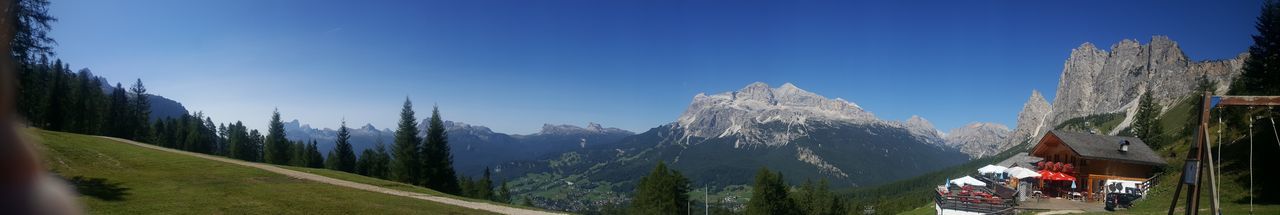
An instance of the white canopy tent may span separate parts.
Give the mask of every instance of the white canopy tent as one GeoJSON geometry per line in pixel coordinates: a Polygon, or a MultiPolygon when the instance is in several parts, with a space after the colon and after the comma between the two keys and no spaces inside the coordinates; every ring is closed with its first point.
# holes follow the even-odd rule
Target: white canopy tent
{"type": "Polygon", "coordinates": [[[1013,167],[1004,171],[1009,174],[1009,177],[1020,179],[1031,177],[1035,177],[1037,178],[1042,176],[1038,172],[1028,169],[1021,167],[1013,167]]]}
{"type": "Polygon", "coordinates": [[[987,184],[977,179],[970,176],[966,176],[964,177],[952,180],[949,182],[952,184],[961,185],[959,186],[967,185],[982,186],[986,186],[987,184]]]}
{"type": "Polygon", "coordinates": [[[978,169],[978,172],[982,174],[1003,173],[1005,173],[1006,169],[1009,169],[1006,167],[995,165],[987,165],[983,167],[978,169]]]}

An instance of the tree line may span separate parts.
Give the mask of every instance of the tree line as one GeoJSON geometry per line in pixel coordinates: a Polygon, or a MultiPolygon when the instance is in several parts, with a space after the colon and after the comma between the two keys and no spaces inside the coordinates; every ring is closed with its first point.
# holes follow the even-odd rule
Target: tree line
{"type": "Polygon", "coordinates": [[[410,101],[406,99],[393,145],[388,149],[379,141],[374,148],[362,150],[357,156],[350,141],[350,130],[344,121],[338,131],[334,148],[325,156],[318,151],[318,141],[294,141],[287,139],[279,110],[273,111],[266,133],[247,128],[240,120],[229,124],[215,124],[213,119],[200,112],[151,120],[149,95],[140,78],[128,90],[118,83],[113,87],[107,87],[87,68],[72,73],[70,65],[58,59],[50,61],[48,55],[43,55],[32,64],[21,65],[18,76],[18,111],[24,117],[27,125],[53,131],[116,137],[187,151],[271,164],[330,169],[418,185],[446,193],[476,198],[507,202],[509,195],[497,195],[493,183],[486,174],[484,178],[476,180],[458,176],[453,168],[447,135],[437,106],[433,109],[425,137],[421,135],[410,101]]]}
{"type": "Polygon", "coordinates": [[[128,90],[118,83],[113,87],[106,87],[100,78],[86,68],[73,72],[70,65],[60,59],[50,60],[48,55],[43,55],[32,64],[19,65],[18,76],[18,111],[24,118],[25,124],[50,130],[85,134],[110,136],[139,141],[149,140],[152,133],[150,126],[150,104],[146,90],[140,78],[128,90]]]}
{"type": "MultiPolygon", "coordinates": [[[[787,184],[780,172],[774,172],[762,167],[757,173],[752,188],[752,194],[747,203],[745,214],[846,214],[850,212],[845,201],[829,189],[829,183],[824,179],[817,182],[809,180],[798,186],[791,186],[787,184]]],[[[650,174],[640,179],[628,205],[620,211],[605,212],[609,213],[644,214],[685,214],[694,211],[689,194],[691,191],[690,180],[677,170],[669,169],[663,162],[659,162],[650,174]]],[[[715,208],[714,213],[719,214],[734,214],[734,212],[724,208],[715,208]]]]}

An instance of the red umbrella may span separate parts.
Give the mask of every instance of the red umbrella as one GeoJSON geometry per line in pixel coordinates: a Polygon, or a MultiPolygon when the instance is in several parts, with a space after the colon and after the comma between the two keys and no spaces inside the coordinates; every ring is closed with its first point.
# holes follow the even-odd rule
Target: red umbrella
{"type": "Polygon", "coordinates": [[[1046,170],[1041,170],[1038,172],[1041,176],[1041,180],[1055,180],[1056,178],[1054,172],[1046,170]]]}

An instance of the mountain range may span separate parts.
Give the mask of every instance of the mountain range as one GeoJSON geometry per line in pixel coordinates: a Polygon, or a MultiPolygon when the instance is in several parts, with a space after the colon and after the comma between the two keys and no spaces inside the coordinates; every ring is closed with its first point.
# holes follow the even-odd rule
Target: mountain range
{"type": "MultiPolygon", "coordinates": [[[[1212,82],[1220,93],[1240,72],[1245,53],[1232,59],[1191,62],[1176,43],[1164,36],[1154,36],[1147,45],[1133,40],[1122,40],[1106,52],[1087,42],[1072,50],[1065,64],[1052,104],[1038,90],[1033,90],[1017,117],[1017,123],[1013,129],[997,123],[975,122],[943,133],[924,118],[916,115],[902,121],[882,119],[853,102],[838,98],[829,99],[786,82],[775,88],[760,82],[750,84],[738,90],[714,94],[697,93],[683,113],[671,122],[638,134],[589,122],[586,127],[546,124],[538,133],[523,135],[497,133],[484,126],[449,121],[445,124],[457,169],[464,175],[474,175],[491,166],[499,179],[512,181],[517,193],[532,194],[539,205],[568,210],[583,209],[624,198],[637,179],[659,162],[686,173],[694,184],[726,188],[750,183],[751,175],[761,166],[784,173],[789,180],[826,179],[837,187],[865,186],[879,184],[944,168],[975,158],[993,155],[1037,139],[1047,131],[1073,119],[1105,114],[1123,117],[1121,122],[1103,133],[1115,134],[1130,126],[1140,95],[1149,93],[1166,109],[1188,96],[1199,82],[1212,82]]],[[[285,124],[289,139],[320,140],[322,150],[329,150],[336,132],[331,129],[316,129],[294,120],[285,124]]],[[[365,125],[352,131],[352,140],[357,150],[374,147],[383,136],[390,137],[392,131],[365,125]]]]}
{"type": "MultiPolygon", "coordinates": [[[[455,169],[466,175],[479,175],[487,167],[496,167],[500,162],[508,161],[532,159],[542,155],[558,153],[574,149],[603,144],[611,144],[635,133],[617,128],[607,128],[595,123],[590,123],[585,127],[570,125],[558,125],[544,124],[540,132],[524,135],[515,135],[495,132],[487,127],[445,120],[445,127],[454,160],[455,169]]],[[[318,150],[325,154],[334,147],[337,130],[329,128],[314,128],[297,120],[284,123],[286,138],[297,141],[317,140],[318,150]]],[[[358,152],[368,149],[375,149],[379,143],[390,149],[395,131],[388,129],[379,129],[370,124],[355,128],[349,128],[353,149],[358,152]]],[[[425,135],[428,119],[423,119],[419,124],[420,135],[425,135]]]]}

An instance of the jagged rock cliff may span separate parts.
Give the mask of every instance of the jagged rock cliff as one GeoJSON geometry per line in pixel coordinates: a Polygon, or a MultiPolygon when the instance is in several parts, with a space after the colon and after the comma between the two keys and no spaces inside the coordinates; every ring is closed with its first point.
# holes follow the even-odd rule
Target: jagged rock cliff
{"type": "Polygon", "coordinates": [[[683,130],[685,137],[711,138],[726,137],[740,137],[735,147],[760,145],[771,146],[783,145],[803,135],[808,122],[816,120],[861,123],[880,122],[877,118],[857,105],[839,98],[831,99],[800,89],[788,82],[777,88],[771,88],[765,83],[755,82],[737,91],[711,95],[697,94],[688,108],[676,121],[676,125],[683,130]],[[760,129],[762,124],[778,122],[797,129],[788,129],[788,132],[767,132],[760,129]]]}
{"type": "Polygon", "coordinates": [[[1008,135],[1003,144],[999,146],[999,150],[1004,150],[1032,140],[1039,137],[1042,134],[1050,127],[1049,122],[1050,115],[1052,111],[1051,106],[1039,91],[1033,90],[1031,95],[1024,105],[1021,111],[1019,112],[1015,129],[1008,135]]]}
{"type": "Polygon", "coordinates": [[[1192,62],[1182,51],[1176,42],[1164,36],[1153,36],[1150,43],[1144,45],[1135,40],[1127,39],[1111,46],[1109,51],[1099,49],[1091,43],[1085,43],[1073,50],[1065,63],[1052,105],[1048,104],[1036,90],[1019,114],[1017,126],[1001,147],[1006,149],[1030,141],[1035,141],[1049,129],[1069,119],[1098,114],[1123,112],[1126,116],[1125,122],[1109,133],[1113,134],[1128,126],[1140,95],[1150,93],[1161,106],[1167,108],[1192,94],[1199,82],[1206,79],[1216,84],[1217,94],[1226,92],[1230,82],[1242,72],[1242,63],[1249,55],[1241,54],[1232,59],[1192,62]]]}
{"type": "Polygon", "coordinates": [[[1010,131],[1008,127],[1001,124],[991,123],[975,122],[949,131],[945,136],[945,141],[946,145],[957,149],[973,158],[978,158],[999,153],[1005,149],[1001,147],[1010,131]]]}
{"type": "Polygon", "coordinates": [[[1191,62],[1175,42],[1164,36],[1154,36],[1149,44],[1144,45],[1135,40],[1127,39],[1111,46],[1110,52],[1098,49],[1092,43],[1085,43],[1071,52],[1070,58],[1066,60],[1052,108],[1053,112],[1049,125],[1055,125],[1069,119],[1096,114],[1126,111],[1126,107],[1149,89],[1156,101],[1166,107],[1191,93],[1199,81],[1206,78],[1219,83],[1219,90],[1225,90],[1227,83],[1240,73],[1244,55],[1228,60],[1200,62],[1191,62]]]}

